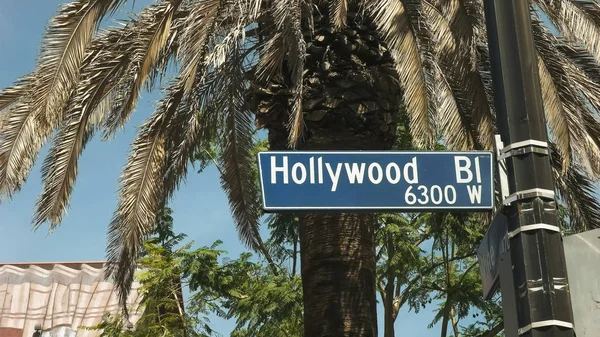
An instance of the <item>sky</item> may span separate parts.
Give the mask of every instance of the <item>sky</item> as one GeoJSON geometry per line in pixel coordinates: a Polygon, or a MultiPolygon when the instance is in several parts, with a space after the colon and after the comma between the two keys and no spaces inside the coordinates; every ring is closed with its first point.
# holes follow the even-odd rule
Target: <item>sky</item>
{"type": "MultiPolygon", "coordinates": [[[[118,133],[116,139],[106,142],[96,138],[89,143],[79,161],[79,172],[67,214],[59,227],[50,234],[46,225],[36,231],[32,230],[31,221],[35,203],[42,187],[40,169],[47,152],[47,145],[42,151],[22,190],[9,201],[0,203],[0,262],[43,262],[104,261],[107,227],[117,203],[118,180],[137,127],[152,113],[160,93],[143,93],[133,117],[125,130],[118,133]]],[[[228,251],[231,258],[247,250],[239,241],[233,224],[227,200],[220,186],[217,169],[210,167],[200,174],[190,171],[186,184],[181,187],[170,204],[174,212],[175,232],[188,234],[188,240],[195,241],[196,246],[209,246],[219,238],[225,243],[220,247],[228,251]]],[[[63,0],[0,0],[0,88],[7,87],[21,76],[33,70],[46,24],[63,0]]],[[[425,337],[439,336],[440,328],[439,324],[432,329],[426,329],[433,316],[433,305],[417,314],[402,310],[396,322],[397,333],[402,336],[425,337]]],[[[235,322],[212,317],[212,328],[227,337],[233,328],[235,322]]],[[[123,10],[136,11],[152,2],[151,0],[135,0],[135,9],[129,4],[123,10]]],[[[383,309],[380,305],[378,314],[379,334],[383,334],[383,309]]]]}

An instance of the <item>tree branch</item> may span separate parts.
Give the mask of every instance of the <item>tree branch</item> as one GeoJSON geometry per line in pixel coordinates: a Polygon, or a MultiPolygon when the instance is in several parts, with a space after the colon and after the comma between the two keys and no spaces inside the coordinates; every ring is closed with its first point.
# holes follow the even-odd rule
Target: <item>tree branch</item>
{"type": "Polygon", "coordinates": [[[205,151],[207,155],[208,155],[215,166],[219,172],[222,177],[224,174],[224,172],[222,168],[214,157],[210,153],[207,149],[203,149],[204,153],[205,151]]]}
{"type": "Polygon", "coordinates": [[[462,284],[465,278],[468,274],[477,264],[477,262],[474,262],[462,275],[458,283],[458,284],[462,284]]]}
{"type": "Polygon", "coordinates": [[[459,325],[459,320],[457,319],[456,314],[454,307],[455,306],[451,306],[450,309],[450,316],[453,329],[455,337],[460,337],[459,328],[458,323],[459,325]]]}
{"type": "Polygon", "coordinates": [[[273,260],[261,239],[260,246],[260,251],[266,259],[269,266],[274,275],[279,275],[279,272],[276,265],[273,260]]]}
{"type": "MultiPolygon", "coordinates": [[[[405,303],[406,299],[408,293],[417,282],[425,276],[429,275],[432,272],[437,268],[443,265],[446,262],[440,262],[430,266],[422,271],[409,282],[402,292],[402,294],[396,296],[399,304],[399,309],[405,303]]],[[[470,254],[468,255],[459,256],[451,258],[448,262],[450,262],[475,256],[475,254],[470,254]]],[[[397,290],[397,295],[399,292],[399,287],[397,290]]],[[[439,290],[438,288],[433,290],[439,290]]]]}
{"type": "Polygon", "coordinates": [[[415,246],[420,246],[428,237],[429,239],[430,232],[430,228],[426,228],[428,229],[423,233],[421,238],[417,241],[415,242],[415,246]]]}
{"type": "Polygon", "coordinates": [[[495,326],[490,330],[479,336],[480,337],[494,337],[498,335],[504,328],[504,322],[501,322],[495,326]]]}
{"type": "Polygon", "coordinates": [[[379,291],[382,298],[382,300],[384,303],[386,298],[385,295],[385,287],[382,281],[380,280],[378,284],[378,291],[379,291]]]}
{"type": "Polygon", "coordinates": [[[179,297],[176,290],[175,289],[171,289],[171,291],[174,297],[177,304],[178,311],[181,319],[184,336],[185,337],[189,336],[188,335],[188,330],[187,321],[185,315],[184,308],[181,307],[179,297]]]}
{"type": "Polygon", "coordinates": [[[293,259],[292,272],[292,276],[295,276],[296,274],[297,257],[298,253],[298,243],[296,239],[294,239],[293,248],[293,259]]]}
{"type": "MultiPolygon", "coordinates": [[[[446,284],[446,289],[451,289],[452,284],[451,283],[451,263],[449,254],[448,249],[449,248],[448,239],[444,243],[444,247],[440,250],[442,251],[443,263],[445,268],[446,284]]],[[[451,299],[449,298],[449,294],[446,294],[446,302],[442,310],[443,314],[443,319],[442,326],[441,337],[446,337],[447,335],[448,324],[451,312],[451,299]]]]}

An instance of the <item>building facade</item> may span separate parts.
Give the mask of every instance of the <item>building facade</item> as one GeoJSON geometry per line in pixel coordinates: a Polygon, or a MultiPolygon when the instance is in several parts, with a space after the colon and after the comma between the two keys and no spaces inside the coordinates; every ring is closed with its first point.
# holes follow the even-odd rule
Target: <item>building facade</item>
{"type": "MultiPolygon", "coordinates": [[[[105,262],[70,262],[66,263],[0,263],[0,337],[32,337],[37,324],[41,329],[41,337],[97,337],[101,331],[84,329],[99,324],[107,312],[113,315],[121,313],[112,281],[104,278],[105,262]]],[[[139,317],[138,308],[141,298],[138,293],[139,283],[134,283],[128,302],[130,323],[134,324],[139,317]]]]}

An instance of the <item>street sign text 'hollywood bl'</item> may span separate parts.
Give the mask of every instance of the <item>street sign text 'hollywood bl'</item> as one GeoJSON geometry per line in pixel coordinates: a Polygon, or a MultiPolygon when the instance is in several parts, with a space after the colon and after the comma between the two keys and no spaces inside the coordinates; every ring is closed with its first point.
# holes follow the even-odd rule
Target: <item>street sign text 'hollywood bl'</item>
{"type": "Polygon", "coordinates": [[[259,168],[264,210],[271,211],[315,210],[382,210],[415,211],[456,210],[485,211],[493,208],[494,193],[493,178],[493,157],[491,152],[401,151],[314,151],[310,152],[292,151],[270,151],[258,153],[259,168]]]}

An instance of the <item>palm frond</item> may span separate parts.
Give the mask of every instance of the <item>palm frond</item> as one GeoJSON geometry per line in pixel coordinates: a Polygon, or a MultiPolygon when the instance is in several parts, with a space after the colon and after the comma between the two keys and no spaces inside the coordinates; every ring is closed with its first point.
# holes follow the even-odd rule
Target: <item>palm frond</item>
{"type": "Polygon", "coordinates": [[[597,113],[600,108],[600,89],[597,82],[591,80],[578,68],[571,63],[567,63],[567,68],[571,85],[573,85],[585,99],[584,104],[587,109],[579,110],[581,121],[584,127],[586,133],[585,146],[588,152],[580,159],[586,161],[588,166],[593,174],[589,174],[595,178],[600,177],[600,121],[598,120],[597,113]],[[593,106],[596,112],[590,111],[589,105],[593,106]]]}
{"type": "Polygon", "coordinates": [[[586,74],[586,76],[596,83],[600,83],[600,68],[599,64],[593,56],[589,54],[589,52],[580,46],[575,46],[568,43],[560,43],[556,45],[557,49],[563,54],[580,69],[586,74]]]}
{"type": "Polygon", "coordinates": [[[181,47],[178,52],[182,65],[181,75],[185,80],[185,91],[190,92],[197,81],[197,75],[204,73],[198,69],[205,64],[205,60],[206,54],[209,48],[209,37],[216,28],[218,15],[223,6],[222,0],[202,0],[195,4],[185,22],[181,40],[181,47]]]}
{"type": "Polygon", "coordinates": [[[333,27],[338,30],[343,28],[346,26],[348,10],[348,0],[331,0],[330,3],[330,20],[333,27]]]}
{"type": "Polygon", "coordinates": [[[438,125],[444,139],[450,148],[457,149],[473,149],[476,142],[476,139],[474,135],[463,128],[464,124],[464,116],[459,109],[457,102],[447,78],[443,74],[437,63],[435,63],[436,68],[435,75],[437,86],[436,85],[435,97],[437,105],[437,113],[438,125]]]}
{"type": "MultiPolygon", "coordinates": [[[[172,121],[168,126],[167,136],[168,156],[168,168],[164,180],[166,194],[169,199],[187,174],[189,160],[199,151],[210,148],[216,141],[218,130],[222,123],[220,115],[221,111],[215,110],[214,99],[225,90],[224,83],[228,74],[223,72],[224,67],[218,67],[211,72],[206,72],[207,64],[203,64],[198,74],[194,75],[196,79],[191,89],[186,88],[188,81],[185,75],[181,77],[184,82],[184,92],[188,93],[172,121]]],[[[209,54],[205,58],[210,58],[209,54]]]]}
{"type": "Polygon", "coordinates": [[[264,83],[274,80],[280,80],[281,73],[284,61],[286,61],[291,73],[293,94],[290,117],[288,125],[289,134],[288,141],[289,148],[295,148],[304,131],[304,124],[302,106],[303,84],[303,77],[306,47],[301,26],[302,18],[302,5],[300,0],[278,0],[273,2],[272,15],[275,31],[267,42],[263,51],[256,70],[257,79],[264,83]]]}
{"type": "MultiPolygon", "coordinates": [[[[566,147],[563,140],[558,141],[558,149],[568,162],[578,160],[585,164],[589,175],[597,177],[599,172],[600,156],[600,144],[593,137],[599,136],[600,125],[591,112],[579,92],[586,92],[594,89],[595,85],[590,88],[584,88],[575,81],[584,74],[576,72],[577,68],[554,46],[558,44],[557,39],[552,35],[539,19],[533,16],[532,21],[534,32],[537,38],[535,41],[537,49],[552,78],[562,104],[563,113],[559,110],[546,110],[547,118],[556,130],[556,124],[563,123],[569,130],[569,148],[566,147]]],[[[557,136],[558,132],[552,135],[557,136]]]]}
{"type": "Polygon", "coordinates": [[[427,21],[427,19],[424,14],[423,3],[419,0],[405,0],[403,3],[415,38],[415,42],[419,49],[419,54],[421,58],[426,87],[426,94],[429,100],[428,107],[430,122],[436,133],[436,140],[439,136],[438,134],[440,129],[439,124],[440,121],[436,119],[439,108],[437,104],[439,99],[435,96],[439,91],[434,84],[437,74],[437,70],[440,69],[435,49],[433,32],[427,21]]]}
{"type": "Polygon", "coordinates": [[[570,138],[569,123],[566,122],[568,118],[562,104],[556,87],[547,66],[542,59],[538,56],[538,70],[540,78],[544,108],[546,112],[547,120],[551,131],[550,135],[555,144],[557,149],[562,155],[563,162],[561,166],[565,169],[569,167],[570,157],[570,138]]]}
{"type": "Polygon", "coordinates": [[[168,126],[166,142],[167,151],[167,168],[163,180],[165,195],[167,199],[171,198],[180,185],[186,178],[189,164],[192,159],[194,154],[203,149],[208,149],[207,144],[211,139],[207,140],[208,136],[203,134],[201,126],[205,113],[182,108],[178,111],[171,124],[168,126]]]}
{"type": "Polygon", "coordinates": [[[217,141],[219,127],[222,123],[220,115],[222,111],[217,111],[213,99],[225,90],[224,84],[227,74],[221,67],[203,77],[202,81],[195,85],[189,98],[184,102],[185,106],[178,110],[172,122],[168,127],[167,134],[168,157],[167,161],[168,167],[164,179],[166,198],[170,198],[187,175],[188,167],[191,158],[200,151],[208,149],[217,141]]]}
{"type": "Polygon", "coordinates": [[[573,4],[580,8],[583,11],[598,25],[600,24],[600,5],[597,1],[593,0],[578,0],[574,2],[573,3],[573,4]]]}
{"type": "Polygon", "coordinates": [[[262,50],[260,60],[256,72],[256,76],[259,81],[266,83],[275,80],[280,80],[284,60],[290,50],[290,43],[294,38],[294,34],[291,25],[294,7],[291,11],[289,7],[294,0],[276,0],[271,3],[272,8],[270,9],[272,12],[271,18],[273,22],[273,27],[274,31],[262,50]]]}
{"type": "MultiPolygon", "coordinates": [[[[600,89],[597,84],[600,83],[600,64],[583,48],[566,44],[559,44],[555,47],[569,60],[568,69],[570,72],[572,81],[581,94],[585,97],[587,101],[594,109],[596,113],[600,113],[600,89]]],[[[593,133],[589,136],[594,139],[599,137],[593,133]]],[[[593,131],[595,128],[594,124],[591,125],[594,126],[593,131]]]]}
{"type": "Polygon", "coordinates": [[[82,64],[81,79],[73,98],[69,103],[65,119],[55,137],[53,144],[43,164],[42,171],[42,178],[44,182],[43,191],[37,202],[33,223],[35,229],[46,221],[50,221],[50,231],[62,221],[62,215],[66,208],[77,176],[78,158],[88,142],[92,137],[104,113],[110,105],[114,90],[129,60],[128,54],[120,52],[127,48],[119,48],[119,43],[130,41],[125,36],[114,31],[94,42],[82,64]]]}
{"type": "Polygon", "coordinates": [[[185,179],[190,159],[199,151],[208,149],[216,142],[218,135],[217,131],[223,124],[221,113],[222,105],[219,99],[228,88],[229,67],[223,64],[234,62],[243,62],[244,60],[229,60],[231,51],[237,44],[244,41],[246,27],[256,13],[250,2],[233,9],[226,7],[227,3],[221,1],[205,0],[192,10],[202,15],[202,20],[191,19],[186,26],[182,43],[183,52],[181,52],[182,68],[181,79],[184,83],[184,100],[169,126],[167,132],[168,166],[164,180],[166,197],[170,198],[181,182],[185,179]],[[231,26],[218,29],[221,12],[227,12],[227,17],[233,15],[234,19],[225,19],[231,22],[231,26]],[[216,37],[224,31],[225,35],[221,37],[216,37]]]}
{"type": "Polygon", "coordinates": [[[198,78],[189,102],[190,108],[186,114],[182,114],[183,122],[175,120],[173,125],[184,124],[189,121],[183,133],[184,137],[175,151],[176,155],[170,160],[169,173],[166,177],[166,184],[169,190],[185,171],[185,164],[191,154],[203,146],[209,146],[211,142],[216,141],[219,147],[219,165],[221,173],[221,183],[228,197],[236,225],[241,238],[248,246],[257,251],[264,249],[258,230],[258,208],[256,204],[257,191],[252,175],[252,161],[251,152],[253,148],[253,132],[252,113],[246,108],[245,95],[248,83],[245,77],[246,67],[253,64],[247,64],[246,55],[254,49],[243,50],[246,22],[251,19],[251,12],[241,12],[238,19],[223,38],[206,55],[206,66],[210,66],[213,70],[205,75],[198,78]],[[221,134],[216,133],[218,128],[222,130],[221,134]]]}
{"type": "MultiPolygon", "coordinates": [[[[445,76],[450,84],[463,118],[462,128],[455,129],[449,132],[468,132],[477,136],[478,143],[477,147],[481,146],[485,149],[492,149],[495,130],[494,125],[495,121],[490,109],[490,103],[486,94],[483,81],[471,63],[470,58],[461,51],[461,44],[452,28],[442,14],[434,7],[423,1],[422,11],[432,31],[433,44],[435,45],[436,55],[445,76]]],[[[464,150],[468,144],[461,144],[464,150]]]]}
{"type": "Polygon", "coordinates": [[[263,6],[263,0],[245,0],[246,4],[246,9],[248,12],[250,18],[256,18],[260,16],[263,9],[262,4],[263,6]]]}
{"type": "Polygon", "coordinates": [[[571,134],[573,127],[573,105],[568,103],[574,100],[573,93],[569,91],[567,84],[561,74],[565,74],[562,71],[563,65],[555,58],[553,46],[549,41],[551,37],[535,14],[532,14],[532,21],[534,32],[537,36],[538,66],[540,77],[544,107],[551,132],[551,138],[563,160],[561,166],[565,169],[570,166],[571,158],[571,134]],[[552,75],[555,74],[556,82],[552,75]]]}
{"type": "Polygon", "coordinates": [[[184,86],[184,98],[172,121],[167,127],[167,168],[164,178],[165,195],[167,199],[171,197],[185,178],[187,174],[189,163],[194,154],[201,149],[209,146],[215,140],[217,124],[217,112],[209,108],[208,103],[216,93],[214,84],[223,78],[218,74],[219,67],[214,72],[206,74],[210,57],[209,52],[211,36],[217,28],[219,14],[225,5],[222,0],[203,0],[194,5],[184,23],[178,56],[182,62],[180,76],[184,86]]]}
{"type": "Polygon", "coordinates": [[[0,93],[0,112],[11,107],[13,105],[21,98],[27,94],[31,89],[34,83],[35,75],[34,73],[30,73],[17,80],[13,85],[4,89],[0,93]]]}
{"type": "Polygon", "coordinates": [[[459,0],[461,6],[464,10],[468,19],[473,30],[473,34],[476,40],[481,42],[482,41],[487,40],[483,2],[479,0],[459,0]]]}
{"type": "Polygon", "coordinates": [[[568,205],[570,213],[571,227],[578,232],[589,230],[596,228],[600,228],[600,206],[595,195],[594,197],[596,187],[590,178],[585,174],[584,170],[573,161],[570,162],[570,166],[566,168],[562,165],[565,161],[561,156],[555,144],[551,143],[551,159],[556,183],[560,198],[568,205]]]}
{"type": "Polygon", "coordinates": [[[396,68],[404,94],[404,100],[407,111],[410,117],[410,125],[414,140],[417,146],[426,146],[434,143],[436,134],[434,124],[431,117],[429,108],[426,81],[425,75],[423,71],[421,58],[406,10],[401,0],[375,0],[369,1],[363,0],[363,6],[373,19],[382,35],[384,40],[388,45],[391,53],[396,62],[396,68]]]}
{"type": "MultiPolygon", "coordinates": [[[[440,23],[441,16],[437,15],[434,20],[428,17],[422,3],[412,1],[408,11],[414,28],[415,24],[419,29],[414,30],[422,53],[425,55],[423,63],[425,72],[427,77],[429,95],[435,108],[436,123],[435,127],[451,148],[461,148],[475,145],[477,136],[472,126],[470,114],[466,114],[461,111],[456,83],[452,82],[454,78],[448,76],[448,71],[445,66],[440,60],[444,46],[454,48],[455,41],[448,26],[440,23]]],[[[431,8],[434,12],[437,8],[431,8]]]]}
{"type": "Polygon", "coordinates": [[[247,89],[247,83],[245,79],[245,70],[242,63],[243,58],[238,45],[230,49],[231,55],[229,59],[234,61],[225,65],[231,68],[226,71],[230,75],[226,77],[227,87],[216,99],[215,111],[222,111],[224,120],[224,127],[222,136],[219,142],[222,149],[221,164],[223,172],[221,179],[222,186],[228,197],[229,202],[240,237],[248,246],[257,251],[261,250],[262,244],[258,230],[259,226],[259,216],[256,201],[257,197],[256,185],[252,177],[252,169],[253,129],[252,112],[245,107],[245,93],[247,89]]]}
{"type": "Polygon", "coordinates": [[[303,35],[301,24],[301,7],[299,0],[294,1],[295,8],[291,11],[293,15],[291,21],[293,38],[290,44],[290,56],[289,65],[292,76],[293,93],[291,114],[290,115],[288,144],[289,148],[295,148],[303,134],[305,126],[304,122],[302,101],[303,95],[303,79],[305,62],[306,48],[306,44],[303,35]]]}
{"type": "Polygon", "coordinates": [[[2,130],[0,130],[0,174],[0,199],[9,198],[20,189],[36,159],[42,140],[38,133],[38,123],[32,116],[30,108],[29,94],[15,103],[2,118],[2,130]]]}
{"type": "Polygon", "coordinates": [[[165,44],[156,57],[154,64],[150,69],[144,88],[147,92],[151,92],[158,88],[165,88],[165,79],[168,79],[166,86],[168,86],[171,78],[168,73],[172,65],[174,70],[179,66],[177,56],[181,48],[181,42],[184,31],[191,14],[191,4],[183,1],[173,15],[168,38],[165,44]]]}
{"type": "Polygon", "coordinates": [[[34,85],[35,77],[36,76],[34,73],[30,73],[17,80],[13,85],[4,89],[0,93],[0,134],[2,129],[3,120],[8,114],[9,109],[14,106],[14,105],[31,91],[34,85]]]}
{"type": "Polygon", "coordinates": [[[139,19],[134,21],[132,25],[138,35],[133,44],[134,53],[131,64],[124,79],[119,87],[119,91],[114,108],[105,120],[103,133],[104,139],[110,138],[118,128],[124,126],[134,109],[143,86],[148,80],[153,68],[156,66],[162,51],[169,41],[173,19],[181,0],[164,0],[159,4],[148,7],[140,14],[139,19]]]}
{"type": "Polygon", "coordinates": [[[600,27],[597,22],[594,22],[593,17],[589,15],[588,10],[594,8],[589,6],[587,12],[582,6],[589,1],[571,0],[535,0],[535,2],[547,15],[563,36],[575,44],[579,44],[584,45],[589,52],[600,62],[600,39],[597,38],[600,36],[600,27]]]}
{"type": "Polygon", "coordinates": [[[306,24],[306,30],[312,37],[314,34],[315,28],[315,24],[314,15],[315,5],[313,0],[303,0],[305,1],[301,1],[301,3],[302,9],[305,14],[306,24]]]}
{"type": "Polygon", "coordinates": [[[35,75],[35,82],[31,97],[27,99],[27,103],[22,103],[5,117],[0,137],[3,141],[0,153],[0,187],[4,196],[9,196],[18,191],[30,172],[41,148],[64,117],[64,111],[72,90],[79,77],[79,69],[85,53],[85,49],[100,21],[106,14],[112,11],[124,1],[121,0],[98,0],[94,1],[76,1],[62,5],[57,14],[51,21],[45,33],[35,75]]]}
{"type": "Polygon", "coordinates": [[[476,44],[478,39],[477,30],[478,21],[473,22],[473,17],[469,15],[465,2],[465,0],[441,0],[441,11],[444,17],[447,21],[454,36],[458,43],[460,52],[464,57],[468,57],[470,60],[471,68],[475,69],[476,66],[477,54],[476,44]]]}
{"type": "Polygon", "coordinates": [[[278,31],[273,34],[273,35],[265,44],[264,48],[261,51],[262,55],[261,56],[256,74],[257,79],[262,82],[267,83],[275,78],[280,76],[287,48],[287,45],[284,45],[285,41],[282,33],[278,31]]]}
{"type": "Polygon", "coordinates": [[[51,21],[46,31],[42,44],[37,73],[36,94],[32,104],[32,109],[38,113],[40,120],[51,128],[55,127],[61,120],[65,105],[68,101],[71,90],[78,80],[80,66],[84,57],[86,45],[90,41],[102,18],[110,11],[116,8],[122,1],[116,1],[96,0],[94,1],[75,1],[62,5],[58,13],[51,21]]]}
{"type": "Polygon", "coordinates": [[[128,161],[123,171],[120,181],[120,194],[119,203],[109,226],[107,253],[109,264],[107,271],[107,276],[113,276],[121,304],[125,305],[134,275],[137,259],[144,240],[153,229],[157,213],[164,200],[164,190],[162,181],[166,168],[165,157],[165,133],[166,127],[172,118],[183,96],[183,85],[179,80],[168,89],[167,96],[161,100],[157,109],[153,115],[142,127],[133,144],[128,161]]]}

